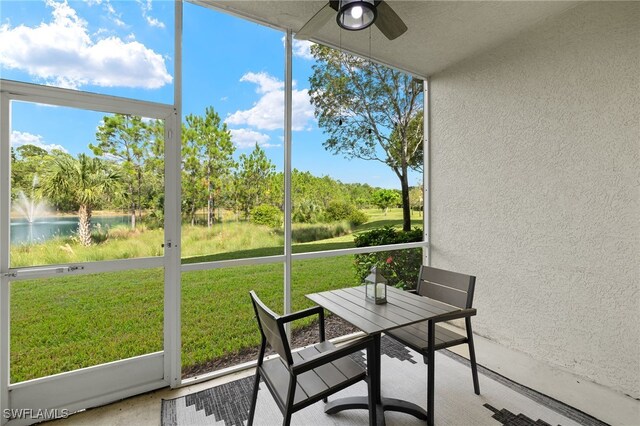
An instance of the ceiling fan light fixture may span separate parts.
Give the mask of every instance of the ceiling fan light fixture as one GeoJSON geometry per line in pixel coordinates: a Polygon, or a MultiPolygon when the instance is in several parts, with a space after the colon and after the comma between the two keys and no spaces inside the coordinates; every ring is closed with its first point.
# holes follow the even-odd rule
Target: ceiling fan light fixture
{"type": "Polygon", "coordinates": [[[355,31],[367,28],[372,25],[377,17],[377,11],[375,5],[374,0],[340,0],[337,18],[337,22],[340,27],[347,30],[355,31]]]}

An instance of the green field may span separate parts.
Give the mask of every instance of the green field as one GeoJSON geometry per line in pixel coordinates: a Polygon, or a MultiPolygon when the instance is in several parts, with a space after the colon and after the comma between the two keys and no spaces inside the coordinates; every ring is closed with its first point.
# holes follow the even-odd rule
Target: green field
{"type": "MultiPolygon", "coordinates": [[[[162,350],[163,292],[163,271],[156,269],[131,271],[13,282],[10,287],[11,303],[11,360],[10,374],[12,383],[152,352],[162,350]]],[[[191,367],[259,343],[259,337],[248,295],[249,289],[255,289],[268,305],[280,312],[283,305],[283,264],[236,267],[184,273],[182,277],[182,368],[191,367]]],[[[182,249],[185,263],[282,254],[282,233],[246,223],[225,223],[212,228],[183,227],[182,249]]],[[[132,233],[123,229],[121,233],[94,247],[84,248],[71,242],[55,241],[44,244],[12,248],[12,266],[74,262],[155,255],[162,241],[162,230],[148,230],[132,233]]],[[[311,305],[303,295],[356,283],[352,255],[295,262],[292,267],[292,309],[297,310],[311,305]]],[[[338,249],[353,246],[353,235],[349,234],[294,246],[294,252],[338,249]]],[[[379,211],[368,211],[370,221],[355,229],[355,233],[389,224],[401,226],[401,210],[395,209],[385,216],[379,211]]],[[[421,217],[415,215],[415,225],[421,225],[421,217]]]]}

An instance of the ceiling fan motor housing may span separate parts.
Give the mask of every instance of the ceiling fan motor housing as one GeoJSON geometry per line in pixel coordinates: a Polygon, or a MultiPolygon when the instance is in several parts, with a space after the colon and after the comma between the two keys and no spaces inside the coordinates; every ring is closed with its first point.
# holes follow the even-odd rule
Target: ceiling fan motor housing
{"type": "Polygon", "coordinates": [[[374,0],[340,0],[339,3],[338,13],[336,19],[339,26],[347,30],[355,31],[367,28],[373,24],[377,17],[377,9],[374,0]]]}

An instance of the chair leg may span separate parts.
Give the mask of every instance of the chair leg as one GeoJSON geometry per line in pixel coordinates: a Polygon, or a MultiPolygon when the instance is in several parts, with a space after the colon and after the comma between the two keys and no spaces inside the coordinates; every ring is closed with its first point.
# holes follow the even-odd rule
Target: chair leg
{"type": "Polygon", "coordinates": [[[247,426],[252,426],[256,407],[257,401],[258,389],[259,391],[260,375],[259,368],[257,368],[256,371],[252,399],[251,404],[247,426]]]}
{"type": "Polygon", "coordinates": [[[475,395],[480,395],[480,391],[478,377],[476,360],[472,329],[471,326],[471,320],[468,316],[465,320],[467,333],[467,337],[470,357],[470,361],[473,381],[475,395]]]}
{"type": "Polygon", "coordinates": [[[283,415],[284,415],[283,422],[283,426],[289,426],[290,424],[292,415],[294,410],[293,409],[294,399],[297,383],[296,376],[291,376],[289,384],[287,394],[287,399],[283,415]]]}

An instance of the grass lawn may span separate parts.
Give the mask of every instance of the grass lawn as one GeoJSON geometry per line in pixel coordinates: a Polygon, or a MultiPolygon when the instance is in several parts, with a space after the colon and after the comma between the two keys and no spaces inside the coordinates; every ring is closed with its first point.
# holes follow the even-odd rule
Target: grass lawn
{"type": "MultiPolygon", "coordinates": [[[[161,269],[129,271],[13,282],[10,286],[11,304],[11,360],[10,374],[12,383],[162,350],[163,292],[163,273],[161,269]]],[[[182,367],[190,367],[234,351],[257,345],[259,337],[248,295],[249,289],[255,289],[263,300],[276,311],[281,311],[283,304],[283,264],[275,264],[238,267],[183,273],[182,280],[182,367]]],[[[221,229],[212,230],[183,227],[183,245],[184,263],[282,254],[281,234],[245,223],[224,223],[221,229]]],[[[73,252],[59,247],[60,241],[38,245],[12,248],[12,266],[97,260],[124,252],[134,257],[143,256],[162,242],[162,231],[154,230],[115,238],[95,247],[85,248],[69,244],[73,252]]],[[[294,311],[311,305],[304,294],[356,284],[352,255],[295,262],[292,267],[292,300],[294,311]]],[[[345,235],[340,237],[294,245],[294,252],[302,252],[353,247],[353,235],[345,235]]],[[[401,212],[398,208],[384,217],[380,211],[368,212],[371,220],[354,231],[358,232],[385,224],[401,226],[401,212]]]]}

